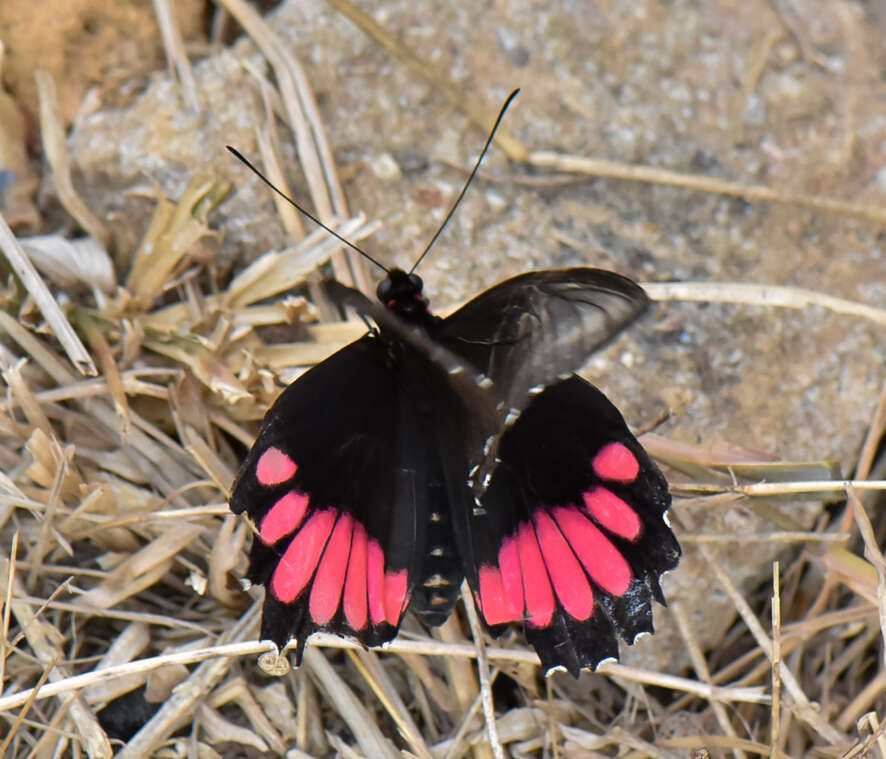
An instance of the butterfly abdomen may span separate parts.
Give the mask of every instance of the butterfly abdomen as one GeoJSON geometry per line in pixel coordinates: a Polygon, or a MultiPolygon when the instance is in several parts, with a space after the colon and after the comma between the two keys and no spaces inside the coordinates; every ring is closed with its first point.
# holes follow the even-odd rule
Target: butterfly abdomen
{"type": "Polygon", "coordinates": [[[439,626],[445,622],[457,601],[463,576],[461,561],[455,546],[448,503],[442,478],[436,475],[430,479],[428,485],[430,509],[425,555],[421,579],[413,595],[411,610],[428,626],[439,626]]]}

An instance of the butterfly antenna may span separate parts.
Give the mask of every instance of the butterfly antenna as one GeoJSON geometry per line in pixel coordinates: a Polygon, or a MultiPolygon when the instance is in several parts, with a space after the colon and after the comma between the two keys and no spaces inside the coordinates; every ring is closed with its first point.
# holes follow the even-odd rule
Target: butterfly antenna
{"type": "Polygon", "coordinates": [[[414,272],[436,241],[450,220],[472,182],[490,146],[498,128],[508,108],[520,91],[519,88],[512,91],[502,106],[483,148],[461,191],[453,203],[439,228],[409,271],[410,274],[414,272]]]}
{"type": "Polygon", "coordinates": [[[387,273],[389,272],[388,268],[362,249],[339,234],[279,189],[259,170],[234,147],[226,145],[227,150],[243,163],[261,179],[267,186],[301,213],[334,237],[364,257],[387,273]]]}

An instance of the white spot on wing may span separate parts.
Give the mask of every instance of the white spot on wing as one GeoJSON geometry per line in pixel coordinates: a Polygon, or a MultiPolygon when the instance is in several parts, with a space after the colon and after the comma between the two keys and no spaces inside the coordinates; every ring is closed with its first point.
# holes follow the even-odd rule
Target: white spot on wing
{"type": "Polygon", "coordinates": [[[612,657],[607,657],[598,662],[593,671],[597,671],[602,664],[610,662],[618,663],[618,658],[611,656],[612,657]]]}
{"type": "Polygon", "coordinates": [[[511,425],[516,422],[520,415],[521,411],[512,407],[505,418],[504,423],[506,427],[511,425]]]}
{"type": "Polygon", "coordinates": [[[532,387],[528,390],[528,394],[531,396],[537,395],[544,391],[545,385],[540,384],[532,387]]]}
{"type": "Polygon", "coordinates": [[[478,384],[481,388],[485,389],[490,387],[494,384],[492,380],[487,376],[481,374],[478,384]]]}
{"type": "Polygon", "coordinates": [[[461,365],[456,365],[449,368],[448,373],[451,375],[457,375],[461,373],[465,368],[461,365]]]}
{"type": "Polygon", "coordinates": [[[651,637],[651,633],[647,631],[639,631],[635,636],[632,642],[631,641],[631,645],[636,645],[637,641],[645,637],[651,637]]]}
{"type": "Polygon", "coordinates": [[[430,514],[430,518],[431,522],[439,522],[443,519],[442,518],[441,514],[438,512],[433,512],[430,514]]]}

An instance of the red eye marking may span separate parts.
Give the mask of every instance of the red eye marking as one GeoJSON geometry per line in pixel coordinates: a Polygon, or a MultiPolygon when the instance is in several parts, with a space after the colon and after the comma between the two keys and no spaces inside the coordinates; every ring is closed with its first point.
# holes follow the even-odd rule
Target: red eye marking
{"type": "Polygon", "coordinates": [[[602,589],[615,595],[622,595],[628,590],[632,577],[632,572],[626,560],[611,542],[575,507],[555,507],[553,511],[554,517],[573,550],[593,581],[602,589]]]}
{"type": "Polygon", "coordinates": [[[623,500],[607,489],[602,487],[596,487],[584,493],[582,497],[586,508],[602,526],[614,534],[632,541],[639,537],[642,525],[638,514],[623,500]]]}
{"type": "Polygon", "coordinates": [[[264,452],[259,459],[256,466],[256,477],[259,483],[265,486],[269,486],[282,483],[293,477],[297,469],[295,462],[279,448],[271,447],[264,452]]]}
{"type": "Polygon", "coordinates": [[[633,453],[621,443],[615,442],[606,445],[596,454],[592,465],[595,472],[602,479],[626,483],[631,482],[636,479],[639,471],[639,463],[633,453]]]}
{"type": "Polygon", "coordinates": [[[269,545],[275,543],[281,538],[295,531],[301,523],[304,517],[308,502],[308,496],[293,490],[281,497],[271,508],[261,522],[260,535],[263,542],[269,545]]]}
{"type": "Polygon", "coordinates": [[[312,577],[337,517],[337,511],[331,508],[313,514],[295,536],[280,560],[271,578],[270,589],[275,598],[284,603],[290,603],[298,597],[312,577]]]}
{"type": "Polygon", "coordinates": [[[326,624],[335,616],[343,591],[353,527],[353,517],[346,513],[340,516],[325,549],[312,585],[309,606],[310,617],[318,625],[326,624]]]}

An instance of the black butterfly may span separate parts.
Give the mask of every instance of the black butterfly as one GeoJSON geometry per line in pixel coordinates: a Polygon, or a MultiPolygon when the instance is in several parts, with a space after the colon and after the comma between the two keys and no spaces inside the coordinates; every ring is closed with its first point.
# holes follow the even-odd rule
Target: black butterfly
{"type": "Polygon", "coordinates": [[[393,639],[408,608],[429,625],[441,624],[453,609],[463,577],[467,579],[486,627],[495,636],[510,622],[522,623],[546,670],[562,666],[574,675],[618,654],[617,635],[631,644],[639,632],[652,632],[652,598],[664,603],[658,578],[677,564],[681,549],[663,517],[671,502],[666,481],[603,393],[571,373],[648,308],[648,299],[639,285],[613,272],[585,268],[525,273],[494,286],[443,320],[430,314],[418,275],[393,269],[378,287],[379,305],[337,282],[327,285],[332,298],[373,319],[379,327],[310,370],[283,392],[267,414],[236,481],[230,503],[234,513],[246,512],[257,528],[251,551],[250,580],[266,586],[261,636],[281,646],[296,638],[298,659],[310,634],[321,629],[355,637],[368,647],[393,639]]]}

